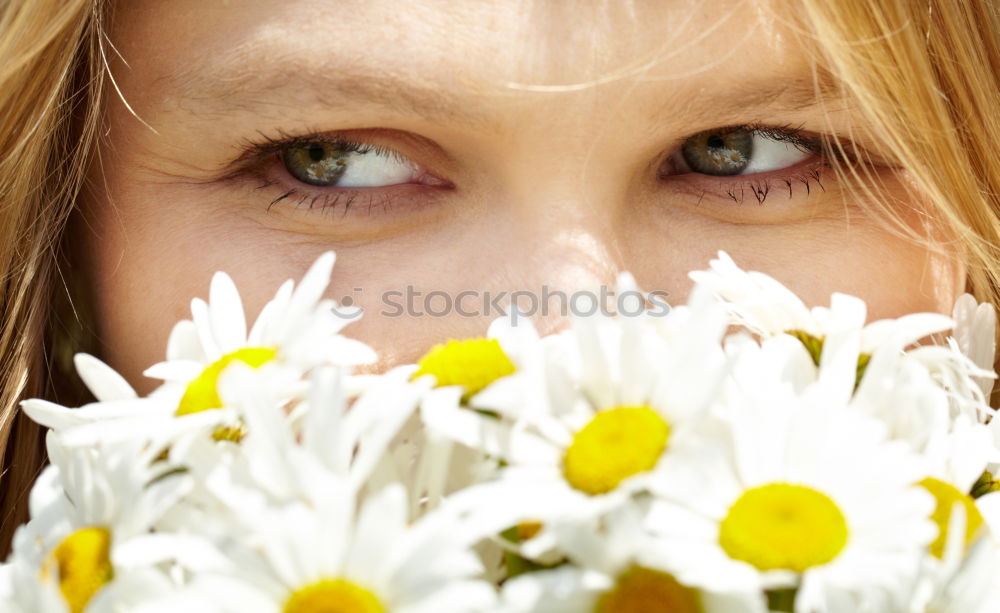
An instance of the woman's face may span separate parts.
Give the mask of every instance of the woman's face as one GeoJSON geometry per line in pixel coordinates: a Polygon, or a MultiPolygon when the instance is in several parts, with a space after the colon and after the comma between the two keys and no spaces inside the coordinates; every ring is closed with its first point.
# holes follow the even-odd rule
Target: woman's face
{"type": "MultiPolygon", "coordinates": [[[[703,268],[719,249],[745,268],[767,271],[815,304],[826,303],[832,290],[865,297],[875,318],[925,310],[947,312],[964,285],[965,272],[947,252],[899,238],[848,192],[813,149],[820,134],[848,135],[859,128],[859,112],[825,88],[816,91],[809,55],[794,34],[787,7],[778,11],[762,2],[645,1],[618,2],[454,1],[136,0],[120,4],[110,31],[109,61],[124,103],[112,89],[107,110],[107,137],[92,172],[82,220],[101,336],[109,362],[143,389],[142,368],[161,359],[169,329],[188,312],[191,297],[207,295],[212,272],[224,269],[236,280],[252,317],[284,279],[298,278],[318,255],[333,248],[338,254],[330,297],[366,307],[366,315],[346,332],[373,345],[386,365],[415,359],[435,341],[483,334],[505,292],[520,290],[552,300],[547,316],[536,318],[543,333],[561,325],[558,293],[612,287],[617,272],[629,269],[644,289],[666,292],[669,303],[683,302],[689,289],[688,270],[703,268]]],[[[886,166],[873,170],[910,226],[936,240],[897,172],[886,166]]]]}

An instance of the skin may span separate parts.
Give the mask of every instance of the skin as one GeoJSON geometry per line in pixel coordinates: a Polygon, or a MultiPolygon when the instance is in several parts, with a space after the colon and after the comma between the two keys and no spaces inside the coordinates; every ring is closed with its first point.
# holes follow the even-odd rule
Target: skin
{"type": "MultiPolygon", "coordinates": [[[[111,67],[125,104],[112,90],[106,110],[107,131],[77,223],[105,359],[143,391],[155,385],[140,372],[161,359],[172,324],[188,316],[191,297],[206,297],[212,272],[225,269],[238,284],[252,318],[284,279],[299,278],[317,256],[333,248],[338,257],[329,296],[366,307],[367,314],[345,332],[372,344],[382,358],[377,368],[415,360],[436,341],[483,334],[495,315],[389,318],[381,298],[386,291],[492,292],[594,289],[629,269],[643,289],[665,291],[671,304],[684,302],[691,285],[686,272],[704,267],[719,249],[727,251],[740,266],[774,275],[812,304],[826,304],[833,290],[867,299],[871,320],[917,311],[947,312],[965,285],[965,270],[921,205],[905,188],[906,176],[886,161],[871,169],[900,217],[927,241],[902,239],[827,169],[819,169],[822,188],[806,176],[819,160],[749,178],[660,173],[687,137],[701,130],[748,123],[800,127],[809,134],[854,133],[862,120],[849,103],[831,94],[812,96],[810,57],[786,20],[790,11],[755,2],[691,2],[579,3],[419,0],[408,3],[346,0],[325,3],[285,0],[134,0],[120,5],[108,32],[119,54],[111,53],[111,67]],[[312,133],[336,134],[396,150],[428,173],[432,184],[368,188],[347,208],[322,204],[336,189],[298,185],[276,156],[232,172],[247,140],[312,133]],[[750,194],[754,180],[772,185],[762,205],[750,194]],[[298,194],[271,203],[294,187],[298,194]]],[[[552,313],[535,321],[544,334],[566,323],[552,313]]],[[[879,159],[890,160],[876,141],[858,143],[879,159]]],[[[479,312],[472,297],[462,306],[479,312]]]]}

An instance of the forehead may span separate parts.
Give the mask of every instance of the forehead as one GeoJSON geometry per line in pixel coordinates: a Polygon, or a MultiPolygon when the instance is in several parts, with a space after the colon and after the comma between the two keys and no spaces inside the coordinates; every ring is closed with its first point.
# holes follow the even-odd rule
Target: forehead
{"type": "MultiPolygon", "coordinates": [[[[128,68],[123,78],[130,99],[140,104],[163,102],[179,95],[206,103],[262,89],[279,90],[353,78],[352,87],[396,91],[399,83],[411,83],[427,89],[458,90],[503,104],[534,92],[572,93],[581,91],[650,94],[667,105],[682,104],[686,93],[702,93],[716,85],[727,91],[730,79],[786,83],[812,81],[812,69],[786,9],[779,11],[763,0],[738,0],[715,2],[662,0],[610,1],[508,0],[455,2],[451,0],[380,1],[230,0],[140,0],[118,4],[111,37],[128,68]]],[[[455,104],[467,113],[476,111],[465,99],[455,104]]],[[[319,96],[337,95],[320,87],[309,87],[319,96]]]]}

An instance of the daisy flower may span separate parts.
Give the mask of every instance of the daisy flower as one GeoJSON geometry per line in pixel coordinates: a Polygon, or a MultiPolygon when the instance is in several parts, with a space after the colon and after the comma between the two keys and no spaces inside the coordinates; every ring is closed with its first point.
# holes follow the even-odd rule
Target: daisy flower
{"type": "Polygon", "coordinates": [[[281,286],[272,300],[267,303],[248,333],[242,302],[234,283],[228,275],[219,271],[212,279],[209,302],[194,298],[191,305],[193,319],[179,322],[171,333],[167,350],[167,361],[150,367],[144,374],[180,387],[177,415],[185,415],[221,406],[217,388],[218,376],[236,360],[254,368],[275,362],[301,374],[320,364],[353,365],[374,361],[375,353],[363,343],[341,336],[340,332],[352,319],[335,315],[336,302],[321,298],[328,285],[335,259],[333,252],[328,252],[317,258],[297,287],[290,279],[281,286]]]}
{"type": "MultiPolygon", "coordinates": [[[[666,454],[683,442],[688,422],[698,417],[709,404],[725,372],[725,358],[719,341],[727,325],[723,313],[708,294],[700,294],[689,309],[673,309],[664,319],[676,318],[673,323],[654,322],[652,317],[635,316],[616,319],[604,316],[574,318],[572,329],[529,345],[534,353],[519,360],[527,366],[507,380],[500,379],[462,403],[456,392],[433,394],[427,398],[421,411],[430,430],[439,430],[504,462],[503,479],[516,481],[531,491],[561,492],[562,502],[554,508],[567,509],[568,516],[597,514],[622,503],[644,487],[644,480],[666,454]],[[659,335],[653,325],[669,327],[674,336],[659,335]],[[464,407],[479,409],[479,415],[464,407]]],[[[631,277],[622,276],[618,293],[637,292],[631,277]]],[[[504,324],[494,322],[498,337],[504,324]]]]}
{"type": "Polygon", "coordinates": [[[216,445],[202,437],[187,437],[170,448],[170,460],[188,468],[196,478],[197,490],[189,499],[205,501],[213,498],[225,502],[227,497],[242,497],[240,505],[254,504],[259,506],[296,501],[317,505],[332,495],[341,495],[343,487],[359,493],[385,456],[392,440],[412,414],[427,386],[409,381],[406,369],[397,369],[379,377],[379,384],[354,396],[348,376],[338,367],[321,367],[314,370],[309,380],[309,393],[291,416],[287,413],[278,393],[256,370],[236,363],[219,381],[219,391],[228,406],[235,407],[247,430],[239,445],[216,445]]]}
{"type": "Polygon", "coordinates": [[[719,251],[716,259],[710,260],[709,269],[689,272],[689,276],[696,284],[721,298],[734,321],[761,336],[769,336],[794,331],[809,339],[822,339],[831,329],[862,328],[865,320],[865,306],[862,301],[843,294],[835,294],[830,307],[816,307],[811,309],[794,293],[775,279],[761,272],[741,270],[727,253],[719,251]]]}
{"type": "Polygon", "coordinates": [[[77,408],[69,408],[43,399],[29,399],[21,402],[21,406],[32,419],[41,425],[57,432],[62,433],[79,426],[125,418],[132,418],[138,413],[153,413],[162,412],[162,408],[157,408],[158,398],[139,398],[138,394],[119,373],[95,357],[84,353],[74,355],[74,366],[83,383],[94,396],[96,401],[77,408]]]}
{"type": "Polygon", "coordinates": [[[371,362],[375,357],[371,349],[362,343],[341,336],[340,331],[355,318],[336,316],[333,309],[342,310],[335,301],[322,298],[332,273],[335,260],[334,252],[326,252],[314,262],[297,286],[290,280],[286,281],[262,310],[248,332],[241,297],[231,278],[222,271],[213,275],[208,302],[198,298],[193,299],[191,304],[192,318],[178,323],[171,334],[167,349],[167,362],[152,367],[147,375],[166,380],[190,380],[181,373],[187,368],[201,372],[204,367],[242,350],[270,349],[274,354],[271,358],[298,365],[305,370],[317,364],[350,365],[371,362]]]}
{"type": "Polygon", "coordinates": [[[946,434],[939,434],[930,441],[921,454],[928,474],[920,484],[934,496],[936,504],[932,518],[938,526],[938,537],[930,546],[930,553],[939,559],[943,556],[947,540],[951,537],[949,526],[954,510],[960,508],[963,512],[964,536],[961,540],[967,548],[979,537],[983,536],[987,527],[979,507],[979,500],[985,500],[988,506],[998,493],[988,494],[978,500],[973,496],[973,489],[988,465],[997,461],[1000,454],[994,445],[991,430],[986,426],[972,421],[965,416],[959,416],[954,423],[952,430],[946,434]]]}
{"type": "Polygon", "coordinates": [[[708,592],[680,583],[657,550],[657,544],[643,528],[643,517],[639,506],[627,506],[614,510],[603,518],[585,524],[561,525],[559,541],[565,544],[564,552],[570,562],[554,569],[527,573],[510,579],[503,586],[501,611],[506,613],[577,613],[584,611],[599,613],[630,613],[636,611],[668,611],[672,613],[767,613],[763,593],[725,594],[708,592]]]}
{"type": "Polygon", "coordinates": [[[423,398],[419,421],[409,425],[405,437],[394,446],[395,466],[392,471],[382,471],[385,479],[395,478],[415,485],[414,492],[425,491],[421,505],[433,504],[447,493],[490,478],[496,470],[503,441],[509,440],[511,421],[500,417],[482,398],[497,396],[509,399],[520,398],[525,410],[531,410],[539,403],[523,390],[537,388],[537,377],[544,372],[542,342],[530,321],[519,313],[513,312],[507,317],[501,317],[492,322],[485,337],[455,339],[433,346],[411,369],[412,379],[433,385],[434,389],[423,398]]]}
{"type": "Polygon", "coordinates": [[[458,392],[462,405],[469,406],[472,398],[477,398],[474,408],[489,410],[489,398],[495,396],[506,398],[516,394],[531,406],[537,405],[539,401],[523,393],[524,389],[532,388],[537,382],[531,379],[544,371],[542,341],[529,319],[515,311],[507,316],[498,318],[490,324],[486,337],[455,339],[434,346],[417,362],[412,375],[413,379],[427,378],[448,397],[458,392]]]}
{"type": "Polygon", "coordinates": [[[32,490],[30,502],[31,520],[17,531],[8,572],[14,599],[22,603],[31,603],[28,609],[34,613],[72,613],[131,610],[130,604],[172,591],[173,584],[157,565],[174,560],[187,559],[200,550],[187,538],[152,533],[156,521],[182,497],[190,485],[187,478],[165,472],[162,466],[152,467],[153,456],[136,445],[109,450],[63,448],[57,436],[49,433],[48,448],[51,465],[45,469],[32,490]]]}
{"type": "Polygon", "coordinates": [[[953,326],[953,321],[946,316],[935,314],[918,314],[866,324],[866,305],[860,298],[840,293],[832,293],[830,307],[820,306],[809,308],[799,297],[777,280],[761,272],[742,270],[724,251],[719,251],[717,257],[709,263],[709,269],[689,272],[689,277],[697,284],[722,299],[735,322],[763,337],[786,333],[799,337],[819,361],[823,338],[834,331],[861,330],[861,351],[868,351],[878,345],[887,335],[905,333],[914,341],[928,335],[946,330],[953,326]]]}
{"type": "Polygon", "coordinates": [[[790,588],[798,590],[795,612],[834,611],[832,603],[870,589],[898,590],[915,573],[915,561],[937,533],[929,518],[934,508],[933,496],[916,484],[925,476],[922,464],[904,442],[888,441],[881,422],[832,403],[823,387],[815,384],[802,394],[780,386],[745,398],[743,404],[732,404],[719,411],[715,430],[701,447],[685,449],[652,485],[657,500],[648,520],[648,528],[663,539],[663,551],[675,561],[681,581],[718,591],[790,588]]]}
{"type": "Polygon", "coordinates": [[[939,556],[928,555],[924,557],[920,573],[912,588],[903,593],[908,598],[891,610],[909,613],[989,613],[1000,609],[1000,547],[995,540],[987,537],[981,538],[969,545],[965,536],[968,532],[966,528],[967,515],[964,507],[956,507],[956,511],[951,514],[946,533],[947,539],[939,556]]]}
{"type": "Polygon", "coordinates": [[[222,612],[255,613],[311,613],[315,611],[350,611],[354,613],[453,613],[494,611],[496,597],[494,587],[478,578],[483,569],[470,547],[493,527],[482,527],[469,520],[467,511],[446,504],[411,524],[407,518],[407,495],[402,485],[396,484],[370,497],[357,509],[349,486],[315,506],[296,502],[263,509],[255,507],[241,523],[255,526],[252,534],[220,543],[222,551],[233,563],[223,571],[197,574],[190,587],[222,612]]]}
{"type": "Polygon", "coordinates": [[[39,423],[65,432],[66,444],[89,445],[101,440],[125,440],[142,437],[166,448],[177,435],[210,427],[215,439],[238,441],[245,433],[240,422],[227,413],[208,411],[224,408],[217,384],[222,373],[235,362],[259,369],[287,405],[298,403],[307,387],[302,377],[313,368],[325,364],[350,366],[374,361],[374,352],[364,344],[339,334],[350,319],[334,315],[335,301],[321,299],[333,270],[334,254],[330,251],[316,260],[297,287],[290,279],[264,307],[248,333],[241,298],[230,276],[220,272],[213,277],[208,302],[196,298],[192,302],[192,320],[180,321],[173,329],[168,344],[166,361],[148,368],[144,375],[166,381],[147,398],[139,399],[118,373],[91,356],[79,355],[75,361],[79,373],[100,402],[74,410],[41,400],[25,401],[25,410],[39,423]]]}
{"type": "Polygon", "coordinates": [[[165,449],[174,440],[185,433],[222,431],[229,424],[236,423],[234,413],[225,410],[208,411],[181,417],[176,415],[177,402],[175,393],[163,393],[162,386],[147,397],[140,397],[116,371],[93,356],[81,353],[73,357],[77,372],[98,401],[77,408],[67,407],[41,399],[29,399],[22,401],[21,406],[25,413],[36,422],[58,434],[60,443],[71,447],[112,446],[131,441],[141,440],[158,449],[165,449]]]}
{"type": "MultiPolygon", "coordinates": [[[[782,284],[766,274],[740,269],[726,253],[720,251],[708,269],[688,274],[697,284],[711,291],[725,302],[733,321],[763,338],[788,335],[798,339],[808,351],[816,366],[817,373],[826,368],[832,353],[844,354],[853,344],[855,380],[858,396],[857,404],[882,409],[882,416],[889,418],[890,424],[904,430],[921,423],[937,423],[961,413],[972,416],[985,423],[993,413],[988,403],[988,395],[996,376],[993,372],[995,317],[994,308],[987,303],[979,304],[967,293],[957,300],[951,317],[933,313],[920,313],[866,323],[866,305],[858,298],[837,292],[832,295],[829,307],[808,308],[802,300],[782,284]],[[928,380],[944,392],[949,415],[938,415],[937,402],[916,401],[920,414],[886,409],[912,399],[911,386],[896,384],[900,378],[913,379],[913,366],[907,362],[917,362],[930,376],[928,380]],[[923,339],[949,331],[953,330],[945,345],[913,346],[923,339]],[[909,394],[908,398],[889,398],[896,393],[909,394]],[[882,354],[877,361],[874,353],[882,354]]],[[[920,433],[908,432],[917,439],[920,433]]],[[[941,394],[928,389],[934,397],[941,394]]]]}
{"type": "MultiPolygon", "coordinates": [[[[830,335],[854,331],[860,332],[859,351],[866,355],[890,339],[904,347],[916,343],[920,339],[955,328],[954,319],[941,314],[920,313],[866,323],[867,307],[860,298],[840,293],[832,293],[830,307],[818,306],[810,308],[794,293],[778,281],[764,273],[741,270],[725,252],[720,251],[707,270],[689,272],[691,279],[723,300],[734,322],[762,337],[786,334],[798,337],[811,353],[818,366],[822,361],[824,340],[830,335]]],[[[956,305],[956,315],[961,315],[963,322],[974,322],[976,334],[984,332],[988,326],[987,309],[977,310],[974,316],[968,316],[969,305],[966,298],[956,305]]],[[[986,348],[980,343],[976,345],[977,356],[982,357],[986,348]]],[[[972,370],[979,376],[984,374],[970,362],[972,370]]],[[[963,334],[963,341],[969,346],[969,334],[963,334]]]]}

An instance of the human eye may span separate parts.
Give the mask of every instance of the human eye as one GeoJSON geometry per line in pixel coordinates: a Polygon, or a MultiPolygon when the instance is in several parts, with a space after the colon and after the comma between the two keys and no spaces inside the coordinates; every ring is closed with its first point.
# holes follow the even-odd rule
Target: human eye
{"type": "Polygon", "coordinates": [[[760,204],[774,191],[786,191],[791,198],[796,188],[803,188],[806,193],[811,193],[813,184],[822,188],[821,175],[834,154],[824,144],[824,139],[792,127],[749,124],[720,127],[702,131],[685,138],[678,148],[665,159],[659,170],[659,179],[671,181],[690,187],[689,191],[697,193],[700,201],[707,195],[716,194],[741,204],[748,197],[760,204]]]}
{"type": "Polygon", "coordinates": [[[393,151],[380,147],[344,141],[326,143],[317,141],[299,146],[287,146],[281,152],[281,159],[285,170],[295,179],[311,186],[332,187],[375,188],[407,183],[418,179],[422,171],[419,166],[393,151]]]}
{"type": "Polygon", "coordinates": [[[361,133],[352,135],[312,133],[296,136],[282,134],[276,137],[262,136],[261,142],[247,141],[240,159],[243,168],[235,175],[248,174],[263,181],[254,191],[277,189],[277,196],[272,199],[268,207],[287,202],[313,209],[326,210],[340,209],[346,214],[350,208],[366,210],[370,213],[380,210],[388,211],[391,206],[405,201],[414,202],[428,195],[420,190],[447,187],[451,185],[395,149],[375,141],[386,139],[386,135],[375,131],[367,135],[361,133]]]}

